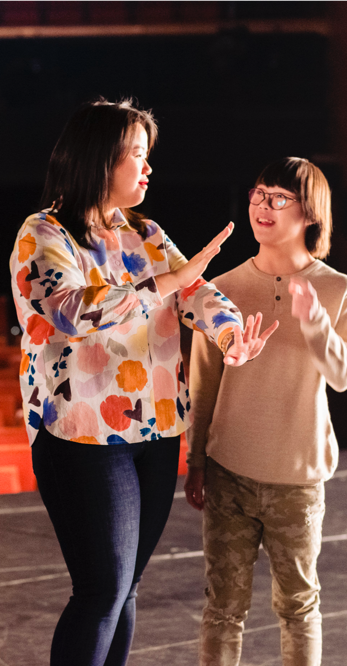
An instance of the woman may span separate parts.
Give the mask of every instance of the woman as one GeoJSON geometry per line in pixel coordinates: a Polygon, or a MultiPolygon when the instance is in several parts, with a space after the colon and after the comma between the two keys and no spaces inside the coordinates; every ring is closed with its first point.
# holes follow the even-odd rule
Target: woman
{"type": "Polygon", "coordinates": [[[136,586],[165,525],[173,497],[177,471],[180,434],[191,424],[190,404],[179,347],[179,319],[192,328],[202,331],[226,352],[226,363],[240,365],[260,351],[273,328],[258,337],[260,319],[249,321],[242,339],[239,310],[199,276],[231,231],[230,225],[188,263],[158,225],[127,209],[144,201],[151,169],[146,159],[158,132],[150,113],[133,108],[129,101],[113,104],[103,100],[85,105],[70,119],[52,154],[42,204],[51,208],[28,218],[18,234],[11,261],[14,297],[20,322],[23,329],[21,379],[26,422],[33,452],[33,465],[41,494],[52,521],[73,583],[73,594],[59,621],[52,644],[51,666],[119,666],[126,663],[134,628],[136,586]]]}
{"type": "Polygon", "coordinates": [[[251,603],[253,571],[261,543],[270,558],[273,608],[280,620],[283,666],[318,666],[321,662],[322,637],[317,559],[320,552],[324,511],[324,482],[333,475],[338,459],[338,448],[330,417],[326,392],[326,383],[339,392],[347,389],[347,276],[337,272],[322,261],[329,254],[331,231],[331,201],[329,185],[320,169],[306,159],[288,157],[269,165],[262,171],[249,195],[249,220],[260,250],[255,257],[216,279],[216,286],[227,295],[233,294],[244,313],[261,306],[265,323],[278,316],[280,327],[271,346],[260,357],[237,372],[224,367],[219,350],[204,342],[203,336],[193,336],[190,382],[195,419],[189,431],[189,471],[185,486],[188,503],[204,513],[204,546],[208,584],[201,631],[200,666],[238,666],[240,662],[244,625],[251,603]]]}

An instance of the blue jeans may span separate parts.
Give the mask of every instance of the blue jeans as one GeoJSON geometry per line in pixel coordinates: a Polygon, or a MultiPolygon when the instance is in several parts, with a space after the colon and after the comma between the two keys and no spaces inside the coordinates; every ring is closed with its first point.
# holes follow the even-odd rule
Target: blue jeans
{"type": "Polygon", "coordinates": [[[66,563],[72,579],[73,593],[57,625],[52,643],[51,666],[122,666],[126,663],[134,632],[136,588],[145,567],[159,539],[169,515],[176,483],[179,451],[179,437],[125,445],[101,446],[72,442],[53,437],[42,425],[32,448],[33,466],[42,498],[52,521],[66,563]]]}

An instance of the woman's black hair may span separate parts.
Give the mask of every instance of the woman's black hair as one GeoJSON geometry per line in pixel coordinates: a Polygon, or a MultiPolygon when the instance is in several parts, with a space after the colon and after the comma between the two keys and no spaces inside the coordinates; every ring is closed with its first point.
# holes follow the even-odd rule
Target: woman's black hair
{"type": "MultiPolygon", "coordinates": [[[[109,197],[109,189],[113,171],[124,159],[130,150],[138,122],[147,131],[149,150],[152,148],[157,136],[157,126],[151,112],[138,109],[132,105],[132,100],[124,100],[118,103],[111,103],[100,97],[97,101],[85,103],[75,112],[66,125],[54,149],[50,160],[44,189],[41,201],[41,208],[53,207],[56,218],[71,234],[80,245],[90,248],[90,225],[92,217],[105,228],[111,228],[112,222],[106,222],[104,214],[105,206],[109,197]]],[[[129,209],[121,210],[131,225],[145,238],[147,233],[143,215],[129,209]]]]}

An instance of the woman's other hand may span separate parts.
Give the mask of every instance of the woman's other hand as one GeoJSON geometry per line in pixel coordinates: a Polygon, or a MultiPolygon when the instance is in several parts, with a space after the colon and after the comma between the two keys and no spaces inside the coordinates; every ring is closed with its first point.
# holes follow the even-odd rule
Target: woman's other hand
{"type": "Polygon", "coordinates": [[[316,291],[310,282],[302,278],[294,277],[296,278],[291,278],[288,289],[289,292],[292,296],[292,316],[306,322],[312,320],[316,314],[318,310],[319,303],[316,291]]]}
{"type": "Polygon", "coordinates": [[[259,336],[260,329],[262,321],[262,314],[258,312],[255,318],[251,315],[247,318],[245,330],[243,334],[237,325],[234,329],[234,342],[226,352],[224,359],[225,364],[237,367],[254,358],[259,355],[269,338],[278,327],[279,323],[277,320],[259,336]]]}
{"type": "Polygon", "coordinates": [[[157,287],[162,298],[178,290],[188,287],[198,279],[206,269],[211,259],[220,252],[220,247],[225,240],[230,236],[234,226],[231,221],[225,229],[221,232],[201,251],[197,254],[183,266],[175,271],[156,276],[156,281],[157,287]]]}
{"type": "Polygon", "coordinates": [[[187,502],[194,508],[200,511],[203,509],[204,503],[205,470],[197,467],[189,467],[184,486],[187,502]]]}

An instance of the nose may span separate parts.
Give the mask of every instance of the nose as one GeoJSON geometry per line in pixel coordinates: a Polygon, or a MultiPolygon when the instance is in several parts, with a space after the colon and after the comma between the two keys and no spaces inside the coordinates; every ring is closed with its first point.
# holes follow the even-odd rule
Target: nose
{"type": "Polygon", "coordinates": [[[152,169],[148,163],[147,160],[144,160],[144,164],[143,166],[142,173],[146,175],[150,175],[152,173],[152,169]]]}
{"type": "Polygon", "coordinates": [[[271,202],[270,204],[271,199],[271,195],[267,193],[264,193],[265,197],[261,203],[260,202],[259,207],[266,208],[266,209],[270,207],[271,209],[271,202]]]}

